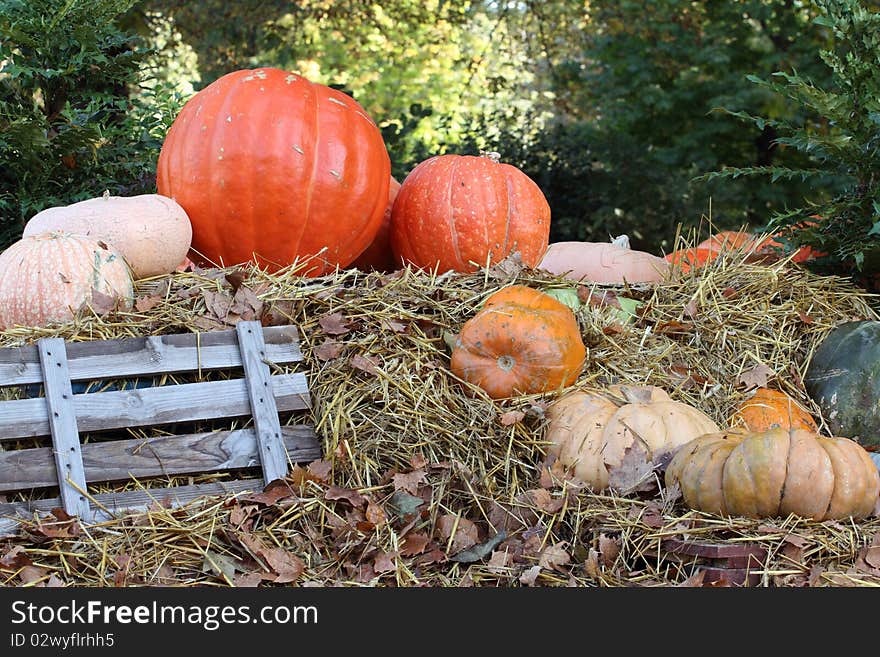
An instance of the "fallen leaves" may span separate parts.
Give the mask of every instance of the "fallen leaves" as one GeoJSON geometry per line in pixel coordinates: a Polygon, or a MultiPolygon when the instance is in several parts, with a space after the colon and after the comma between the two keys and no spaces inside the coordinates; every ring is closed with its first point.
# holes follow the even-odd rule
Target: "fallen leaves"
{"type": "Polygon", "coordinates": [[[318,322],[321,328],[327,335],[336,336],[343,335],[350,332],[349,321],[340,312],[336,312],[319,318],[318,322]]]}
{"type": "Polygon", "coordinates": [[[762,388],[767,386],[770,378],[775,376],[776,372],[772,368],[762,363],[754,367],[744,371],[736,378],[736,385],[743,388],[747,391],[757,388],[762,388]]]}

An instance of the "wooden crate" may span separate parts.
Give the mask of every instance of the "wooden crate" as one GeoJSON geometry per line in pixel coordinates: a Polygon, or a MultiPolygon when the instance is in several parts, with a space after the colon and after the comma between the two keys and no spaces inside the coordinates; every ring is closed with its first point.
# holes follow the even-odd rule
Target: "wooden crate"
{"type": "Polygon", "coordinates": [[[51,435],[52,447],[0,450],[0,493],[59,486],[60,498],[0,504],[0,536],[15,532],[20,518],[59,507],[87,522],[101,521],[120,511],[147,507],[155,501],[180,505],[204,495],[259,490],[273,480],[286,476],[291,463],[306,463],[322,456],[313,428],[306,423],[281,427],[278,412],[307,410],[311,404],[304,373],[273,374],[271,367],[303,360],[295,326],[263,327],[257,322],[240,322],[234,330],[100,341],[66,343],[58,338],[41,339],[33,346],[0,350],[0,386],[42,385],[46,396],[0,402],[0,448],[14,440],[51,435]],[[253,416],[253,428],[82,443],[79,433],[237,417],[253,416]],[[263,478],[236,479],[214,483],[90,495],[87,484],[173,475],[224,471],[261,466],[263,478]],[[242,367],[245,375],[221,380],[74,394],[73,383],[190,373],[226,370],[242,367]]]}

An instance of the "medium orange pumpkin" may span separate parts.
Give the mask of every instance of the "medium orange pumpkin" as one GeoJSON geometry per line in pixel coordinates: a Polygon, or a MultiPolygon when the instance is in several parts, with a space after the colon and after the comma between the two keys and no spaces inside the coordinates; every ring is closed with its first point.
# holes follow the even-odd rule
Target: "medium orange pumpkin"
{"type": "Polygon", "coordinates": [[[495,153],[477,157],[448,154],[433,157],[418,164],[403,181],[392,211],[391,243],[396,257],[401,263],[411,263],[417,267],[445,271],[471,272],[482,266],[494,264],[517,250],[527,266],[534,267],[539,263],[549,243],[550,208],[538,185],[515,166],[498,162],[495,153]]]}
{"type": "Polygon", "coordinates": [[[810,414],[792,398],[783,392],[766,388],[758,388],[751,398],[742,403],[731,418],[731,424],[743,423],[749,431],[766,431],[774,428],[791,429],[802,429],[818,432],[818,427],[810,414]]]}
{"type": "Polygon", "coordinates": [[[351,264],[351,268],[357,268],[363,271],[382,271],[386,272],[395,270],[399,265],[394,256],[391,246],[390,238],[391,224],[391,211],[401,185],[397,180],[391,177],[390,181],[388,202],[382,223],[373,241],[361,255],[351,264]]]}
{"type": "Polygon", "coordinates": [[[451,358],[451,370],[456,376],[485,390],[494,399],[555,390],[569,385],[575,381],[583,368],[586,352],[575,316],[567,306],[546,294],[527,286],[513,285],[500,290],[489,297],[481,310],[464,324],[454,343],[451,358]]]}
{"type": "Polygon", "coordinates": [[[59,232],[48,232],[22,238],[0,254],[0,330],[21,326],[38,327],[71,320],[82,307],[91,303],[96,292],[114,299],[122,309],[130,308],[133,298],[133,284],[130,270],[123,257],[104,243],[82,235],[59,232]]]}
{"type": "Polygon", "coordinates": [[[299,273],[314,276],[348,265],[369,246],[379,229],[388,201],[390,160],[378,127],[355,100],[340,92],[292,73],[273,68],[234,71],[216,80],[192,97],[174,120],[160,152],[157,170],[158,193],[174,198],[187,212],[193,227],[193,249],[211,262],[232,265],[254,260],[271,271],[289,265],[296,260],[310,259],[299,273]]]}

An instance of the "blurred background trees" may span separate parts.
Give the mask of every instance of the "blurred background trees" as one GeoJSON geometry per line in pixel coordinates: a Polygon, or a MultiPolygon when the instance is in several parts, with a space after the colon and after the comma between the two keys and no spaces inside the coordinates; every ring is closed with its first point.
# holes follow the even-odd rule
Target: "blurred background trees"
{"type": "MultiPolygon", "coordinates": [[[[0,232],[0,241],[17,236],[24,221],[41,208],[100,194],[151,192],[157,154],[165,131],[185,98],[227,72],[245,67],[278,66],[344,90],[363,104],[382,128],[398,181],[426,156],[447,152],[470,154],[489,148],[521,168],[541,186],[552,207],[552,240],[603,240],[626,232],[636,247],[657,252],[670,251],[677,226],[697,226],[707,214],[719,228],[760,228],[776,213],[839,195],[847,181],[833,171],[809,179],[704,175],[729,168],[766,167],[810,168],[814,154],[776,141],[780,124],[799,125],[814,134],[831,134],[836,127],[816,109],[747,78],[769,79],[775,72],[793,73],[823,89],[833,78],[819,53],[833,46],[836,34],[815,2],[795,0],[556,0],[552,1],[360,0],[247,1],[203,0],[0,0],[0,232]],[[732,113],[767,119],[756,122],[739,121],[732,113]]],[[[876,12],[878,2],[863,0],[859,5],[876,12]]]]}

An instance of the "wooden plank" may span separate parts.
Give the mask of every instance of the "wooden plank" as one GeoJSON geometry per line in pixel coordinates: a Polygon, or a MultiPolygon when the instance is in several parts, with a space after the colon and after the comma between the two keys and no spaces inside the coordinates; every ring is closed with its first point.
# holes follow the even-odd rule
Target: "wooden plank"
{"type": "Polygon", "coordinates": [[[86,518],[89,511],[89,503],[85,495],[87,489],[76,417],[73,405],[73,394],[69,377],[64,340],[60,338],[48,338],[37,341],[46,395],[45,402],[52,440],[56,475],[55,479],[59,486],[64,509],[69,514],[86,518]]]}
{"type": "MultiPolygon", "coordinates": [[[[220,431],[183,435],[159,436],[146,439],[127,439],[81,445],[86,482],[116,481],[165,475],[186,474],[260,466],[256,434],[252,428],[231,431],[220,431]]],[[[27,490],[58,485],[51,447],[0,451],[0,491],[27,490]]],[[[307,463],[322,457],[321,447],[312,427],[305,424],[281,427],[283,443],[292,463],[307,463]]]]}
{"type": "Polygon", "coordinates": [[[251,408],[265,484],[284,477],[288,472],[288,459],[281,437],[281,428],[274,396],[270,394],[271,374],[265,361],[266,355],[260,322],[239,322],[236,327],[251,408]]]}
{"type": "MultiPolygon", "coordinates": [[[[78,394],[73,397],[78,426],[80,433],[108,429],[250,415],[250,408],[247,387],[243,378],[218,381],[195,383],[129,390],[78,394]]],[[[0,403],[0,441],[4,440],[48,435],[50,431],[46,403],[42,397],[0,403]]],[[[302,373],[271,376],[272,389],[277,407],[281,411],[309,409],[310,401],[307,383],[302,373]]]]}
{"type": "MultiPolygon", "coordinates": [[[[129,511],[146,510],[155,502],[160,504],[167,501],[174,507],[183,506],[203,496],[229,496],[247,492],[254,492],[264,490],[262,480],[257,478],[187,486],[96,494],[92,497],[105,509],[118,511],[129,511]]],[[[35,512],[47,513],[61,506],[61,500],[57,497],[26,502],[6,503],[0,504],[0,537],[14,535],[18,532],[19,520],[32,518],[35,512]]],[[[91,514],[92,518],[91,522],[100,522],[112,518],[110,514],[96,506],[91,514]]]]}
{"type": "MultiPolygon", "coordinates": [[[[215,370],[242,366],[235,330],[118,339],[120,340],[73,342],[67,344],[67,351],[71,381],[77,381],[215,370]]],[[[0,385],[23,385],[42,382],[37,346],[18,347],[0,349],[0,385]]],[[[302,355],[299,346],[299,335],[295,326],[263,327],[267,361],[280,364],[301,361],[302,355]]]]}

